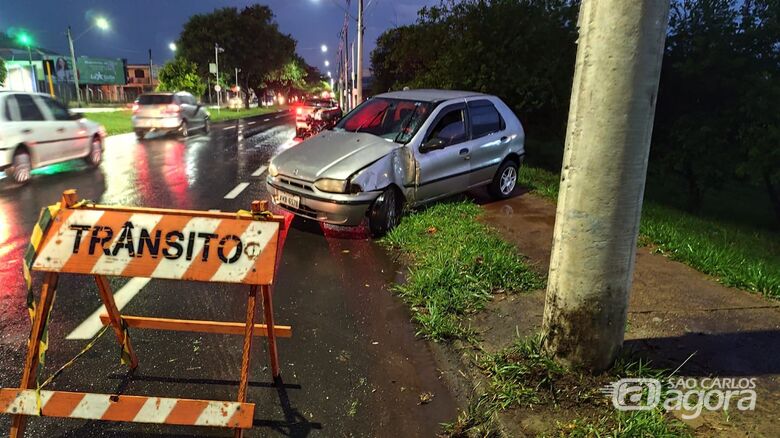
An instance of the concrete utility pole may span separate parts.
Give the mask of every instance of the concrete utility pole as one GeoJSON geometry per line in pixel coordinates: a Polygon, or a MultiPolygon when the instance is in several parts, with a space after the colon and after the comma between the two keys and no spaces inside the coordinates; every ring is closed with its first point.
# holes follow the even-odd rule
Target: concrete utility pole
{"type": "Polygon", "coordinates": [[[81,107],[81,100],[79,84],[78,71],[76,61],[72,36],[71,28],[69,25],[67,28],[67,36],[69,44],[72,65],[73,77],[75,85],[78,106],[81,107]]]}
{"type": "Polygon", "coordinates": [[[152,91],[154,91],[153,74],[153,69],[152,50],[148,48],[149,62],[150,71],[149,75],[150,85],[152,87],[152,91]]]}
{"type": "Polygon", "coordinates": [[[611,365],[623,342],[629,295],[631,286],[653,120],[669,10],[669,0],[583,0],[579,17],[580,30],[556,218],[543,325],[546,349],[564,364],[580,366],[593,370],[603,370],[611,365]]]}
{"type": "Polygon", "coordinates": [[[356,99],[355,106],[359,105],[363,100],[362,79],[363,74],[362,70],[363,62],[363,11],[363,0],[358,0],[358,8],[357,41],[357,60],[356,73],[357,77],[356,90],[356,99]]]}

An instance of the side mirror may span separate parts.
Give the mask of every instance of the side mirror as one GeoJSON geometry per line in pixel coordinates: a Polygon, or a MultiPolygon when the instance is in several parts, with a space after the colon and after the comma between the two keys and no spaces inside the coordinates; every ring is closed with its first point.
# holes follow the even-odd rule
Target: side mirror
{"type": "Polygon", "coordinates": [[[445,144],[444,140],[440,138],[432,138],[420,145],[419,151],[422,153],[426,153],[431,151],[440,149],[444,148],[445,144]]]}

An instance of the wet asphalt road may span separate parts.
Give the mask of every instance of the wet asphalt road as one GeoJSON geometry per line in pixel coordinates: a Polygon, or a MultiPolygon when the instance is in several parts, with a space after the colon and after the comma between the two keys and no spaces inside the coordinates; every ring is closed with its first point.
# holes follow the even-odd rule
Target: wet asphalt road
{"type": "MultiPolygon", "coordinates": [[[[271,378],[264,338],[255,338],[248,401],[256,403],[254,427],[246,436],[435,436],[443,422],[455,419],[455,402],[446,388],[426,343],[415,339],[406,308],[386,289],[402,269],[361,230],[345,232],[296,218],[288,235],[274,289],[276,323],[293,326],[293,338],[278,340],[283,382],[275,384],[271,378]],[[425,392],[434,394],[432,403],[421,405],[418,397],[425,392]]],[[[247,208],[253,199],[267,199],[264,177],[259,171],[278,150],[293,146],[294,125],[286,112],[214,125],[210,135],[196,134],[187,139],[157,138],[137,142],[132,134],[109,138],[102,166],[94,170],[76,161],[40,170],[28,185],[20,187],[0,178],[0,387],[18,387],[29,330],[21,265],[24,250],[41,207],[56,202],[64,189],[77,188],[80,199],[119,205],[230,211],[247,208]],[[240,183],[250,184],[233,199],[224,198],[240,183]]],[[[241,336],[131,330],[131,337],[141,364],[132,377],[119,362],[119,348],[110,332],[46,389],[220,400],[235,400],[241,355],[241,336]]],[[[245,315],[245,286],[151,280],[124,306],[123,314],[242,322],[245,315]]],[[[88,341],[65,339],[101,305],[91,277],[62,275],[52,317],[45,377],[79,352],[88,341]]],[[[30,418],[26,437],[111,437],[232,436],[232,432],[223,429],[98,422],[72,419],[30,418]]],[[[129,279],[111,278],[115,293],[127,285],[129,279]]],[[[0,435],[6,435],[11,418],[0,415],[0,435]]]]}

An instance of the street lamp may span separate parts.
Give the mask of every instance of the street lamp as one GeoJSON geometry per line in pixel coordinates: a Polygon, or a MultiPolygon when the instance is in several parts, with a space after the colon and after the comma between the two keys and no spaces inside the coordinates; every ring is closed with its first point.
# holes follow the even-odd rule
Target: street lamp
{"type": "Polygon", "coordinates": [[[324,53],[326,53],[328,49],[326,45],[324,44],[322,44],[321,47],[321,51],[324,53]]]}
{"type": "Polygon", "coordinates": [[[324,63],[325,67],[328,67],[330,64],[328,60],[325,60],[324,63]]]}
{"type": "Polygon", "coordinates": [[[177,50],[177,46],[174,42],[170,42],[168,46],[171,51],[175,52],[177,50]]]}
{"type": "Polygon", "coordinates": [[[78,71],[73,43],[85,34],[95,27],[96,27],[106,32],[110,27],[110,22],[104,17],[96,17],[92,25],[75,38],[72,37],[72,33],[71,26],[68,26],[66,34],[68,39],[71,56],[73,75],[76,90],[78,106],[81,107],[81,98],[78,77],[78,71]]]}
{"type": "Polygon", "coordinates": [[[331,72],[332,71],[327,71],[327,75],[328,77],[332,77],[331,72]]]}

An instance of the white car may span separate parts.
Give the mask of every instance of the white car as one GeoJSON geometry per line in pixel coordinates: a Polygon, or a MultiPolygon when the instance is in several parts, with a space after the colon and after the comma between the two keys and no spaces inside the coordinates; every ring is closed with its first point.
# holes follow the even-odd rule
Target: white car
{"type": "Polygon", "coordinates": [[[30,179],[31,170],[57,163],[74,159],[84,159],[90,166],[98,166],[102,160],[105,130],[102,126],[70,112],[64,105],[44,94],[8,91],[0,91],[0,168],[17,183],[25,183],[30,179]]]}

